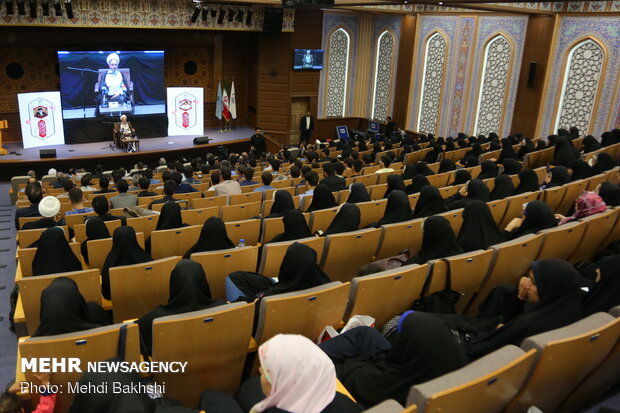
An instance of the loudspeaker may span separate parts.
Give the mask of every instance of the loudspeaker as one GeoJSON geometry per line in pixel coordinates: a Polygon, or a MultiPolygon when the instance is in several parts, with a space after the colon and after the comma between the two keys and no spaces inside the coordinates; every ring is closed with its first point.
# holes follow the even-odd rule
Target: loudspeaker
{"type": "Polygon", "coordinates": [[[535,80],[536,74],[537,62],[531,61],[533,62],[530,62],[528,77],[527,83],[527,87],[534,87],[535,80]]]}
{"type": "Polygon", "coordinates": [[[202,137],[197,137],[193,139],[193,144],[195,145],[208,144],[210,139],[208,136],[200,136],[202,137]]]}
{"type": "Polygon", "coordinates": [[[56,150],[54,149],[43,149],[39,151],[40,153],[40,159],[49,158],[56,158],[56,150]]]}
{"type": "Polygon", "coordinates": [[[279,33],[282,31],[283,13],[283,8],[264,8],[264,18],[263,31],[269,33],[279,33]]]}

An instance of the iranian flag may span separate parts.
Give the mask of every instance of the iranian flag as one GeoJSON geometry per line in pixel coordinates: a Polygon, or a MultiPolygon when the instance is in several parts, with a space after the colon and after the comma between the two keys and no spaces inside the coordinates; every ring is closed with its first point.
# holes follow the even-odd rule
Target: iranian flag
{"type": "Polygon", "coordinates": [[[233,80],[231,87],[230,103],[229,108],[231,115],[232,119],[236,119],[237,117],[236,104],[236,96],[234,84],[233,80]]]}
{"type": "Polygon", "coordinates": [[[225,121],[230,121],[231,119],[231,114],[229,108],[229,100],[228,95],[226,90],[224,88],[223,92],[223,96],[222,101],[223,104],[222,115],[223,116],[225,121]]]}

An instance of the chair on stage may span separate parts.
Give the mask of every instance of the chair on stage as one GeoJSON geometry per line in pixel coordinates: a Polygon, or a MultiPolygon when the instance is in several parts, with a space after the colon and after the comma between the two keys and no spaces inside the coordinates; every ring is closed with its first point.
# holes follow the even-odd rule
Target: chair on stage
{"type": "Polygon", "coordinates": [[[121,102],[110,102],[107,93],[107,87],[105,83],[105,78],[108,73],[109,69],[99,69],[98,76],[98,80],[95,84],[94,91],[97,95],[97,111],[102,115],[129,113],[133,113],[134,103],[134,93],[133,95],[134,85],[132,81],[131,82],[130,69],[128,68],[119,68],[117,69],[121,74],[123,78],[123,82],[127,89],[126,94],[126,98],[121,102]]]}

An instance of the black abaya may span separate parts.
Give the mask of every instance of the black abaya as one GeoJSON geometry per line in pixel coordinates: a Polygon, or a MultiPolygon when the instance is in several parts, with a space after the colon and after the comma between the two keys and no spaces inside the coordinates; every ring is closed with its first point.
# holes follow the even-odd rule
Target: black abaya
{"type": "Polygon", "coordinates": [[[498,173],[499,173],[497,165],[492,161],[488,160],[481,162],[481,171],[477,178],[478,179],[485,180],[483,179],[493,178],[497,177],[498,173]]]}
{"type": "Polygon", "coordinates": [[[570,175],[567,168],[560,166],[555,166],[551,171],[551,179],[549,183],[545,184],[544,188],[549,188],[561,186],[569,182],[570,182],[570,175]]]}
{"type": "Polygon", "coordinates": [[[383,225],[396,223],[406,221],[413,219],[413,215],[407,194],[404,191],[396,190],[391,192],[388,198],[384,215],[376,225],[376,229],[383,225]]]}
{"type": "Polygon", "coordinates": [[[519,183],[514,191],[514,195],[516,195],[528,192],[534,192],[540,190],[540,187],[538,181],[538,176],[534,170],[530,169],[526,169],[518,173],[519,183]]]}
{"type": "Polygon", "coordinates": [[[33,276],[52,274],[82,270],[82,265],[79,259],[74,254],[65,237],[64,230],[59,227],[50,227],[42,233],[38,242],[38,246],[32,264],[32,272],[33,276]]]}
{"type": "Polygon", "coordinates": [[[304,216],[299,210],[291,210],[284,213],[283,221],[284,227],[284,233],[275,236],[270,242],[279,242],[295,240],[312,236],[304,216]]]}
{"type": "Polygon", "coordinates": [[[561,166],[568,167],[570,162],[575,159],[579,159],[579,153],[571,144],[566,138],[561,137],[556,140],[553,161],[553,165],[557,166],[561,166]]]}
{"type": "Polygon", "coordinates": [[[322,235],[324,236],[359,230],[361,214],[358,206],[352,203],[347,202],[340,207],[340,209],[332,222],[322,235]]]}
{"type": "Polygon", "coordinates": [[[111,236],[107,227],[104,222],[98,217],[91,217],[86,220],[85,226],[87,239],[81,243],[80,247],[82,255],[87,263],[89,263],[87,243],[92,240],[96,240],[101,239],[110,238],[111,236]]]}
{"type": "Polygon", "coordinates": [[[584,317],[598,312],[607,312],[614,307],[620,305],[620,274],[617,272],[620,267],[620,255],[614,255],[603,258],[600,262],[598,267],[600,272],[600,279],[591,290],[584,298],[583,305],[584,317]]]}
{"type": "Polygon", "coordinates": [[[412,194],[416,193],[421,192],[421,189],[425,186],[430,185],[430,182],[429,182],[427,177],[423,175],[417,175],[412,178],[412,183],[406,187],[406,193],[408,194],[412,194]]]}
{"type": "Polygon", "coordinates": [[[494,220],[488,205],[484,201],[477,200],[469,203],[464,209],[462,214],[463,222],[457,240],[460,247],[466,252],[482,249],[487,249],[488,247],[505,241],[505,236],[498,228],[494,220]]]}
{"type": "Polygon", "coordinates": [[[609,182],[603,182],[599,189],[599,194],[604,201],[607,206],[620,206],[620,187],[616,184],[609,182]]]}
{"type": "Polygon", "coordinates": [[[179,228],[183,225],[181,213],[181,208],[179,204],[175,202],[166,202],[162,208],[157,223],[156,230],[162,230],[179,228]]]}
{"type": "Polygon", "coordinates": [[[317,210],[325,209],[334,207],[338,205],[330,189],[327,185],[323,184],[318,184],[314,190],[312,200],[307,212],[311,212],[317,210]]]}
{"type": "Polygon", "coordinates": [[[490,201],[499,200],[513,195],[515,191],[512,179],[507,175],[501,175],[496,177],[494,181],[494,186],[493,190],[490,195],[490,201]]]}
{"type": "Polygon", "coordinates": [[[399,190],[405,192],[406,190],[402,177],[398,175],[389,175],[387,178],[387,188],[384,197],[387,198],[392,191],[399,190]]]}
{"type": "Polygon", "coordinates": [[[349,203],[354,203],[367,202],[371,200],[364,184],[358,182],[351,184],[350,189],[350,194],[346,202],[349,203]]]}
{"type": "Polygon", "coordinates": [[[295,209],[293,199],[291,195],[288,191],[284,190],[275,191],[274,200],[270,213],[265,219],[272,218],[282,217],[286,211],[290,210],[295,209]]]}
{"type": "Polygon", "coordinates": [[[203,225],[199,238],[195,244],[184,254],[184,259],[189,259],[193,253],[212,251],[234,248],[235,246],[228,236],[224,222],[220,218],[214,217],[210,217],[203,225]]]}
{"type": "Polygon", "coordinates": [[[423,218],[448,211],[445,202],[437,188],[430,185],[426,185],[421,189],[419,198],[415,206],[413,213],[413,218],[423,218]]]}
{"type": "Polygon", "coordinates": [[[542,230],[552,228],[557,225],[557,221],[552,210],[550,208],[545,202],[536,200],[527,203],[524,213],[525,218],[519,227],[512,230],[508,235],[507,239],[514,239],[524,235],[535,233],[542,230]]]}
{"type": "Polygon", "coordinates": [[[463,253],[456,240],[454,232],[448,220],[441,216],[432,216],[425,220],[423,226],[423,236],[421,249],[415,256],[408,260],[407,264],[423,264],[430,260],[447,257],[463,253]]]}

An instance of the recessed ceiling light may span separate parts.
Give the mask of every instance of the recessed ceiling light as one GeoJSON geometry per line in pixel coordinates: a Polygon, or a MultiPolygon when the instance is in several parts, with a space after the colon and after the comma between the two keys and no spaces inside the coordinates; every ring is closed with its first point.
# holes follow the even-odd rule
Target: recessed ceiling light
{"type": "Polygon", "coordinates": [[[442,5],[443,5],[443,2],[440,2],[437,4],[442,5]]]}

